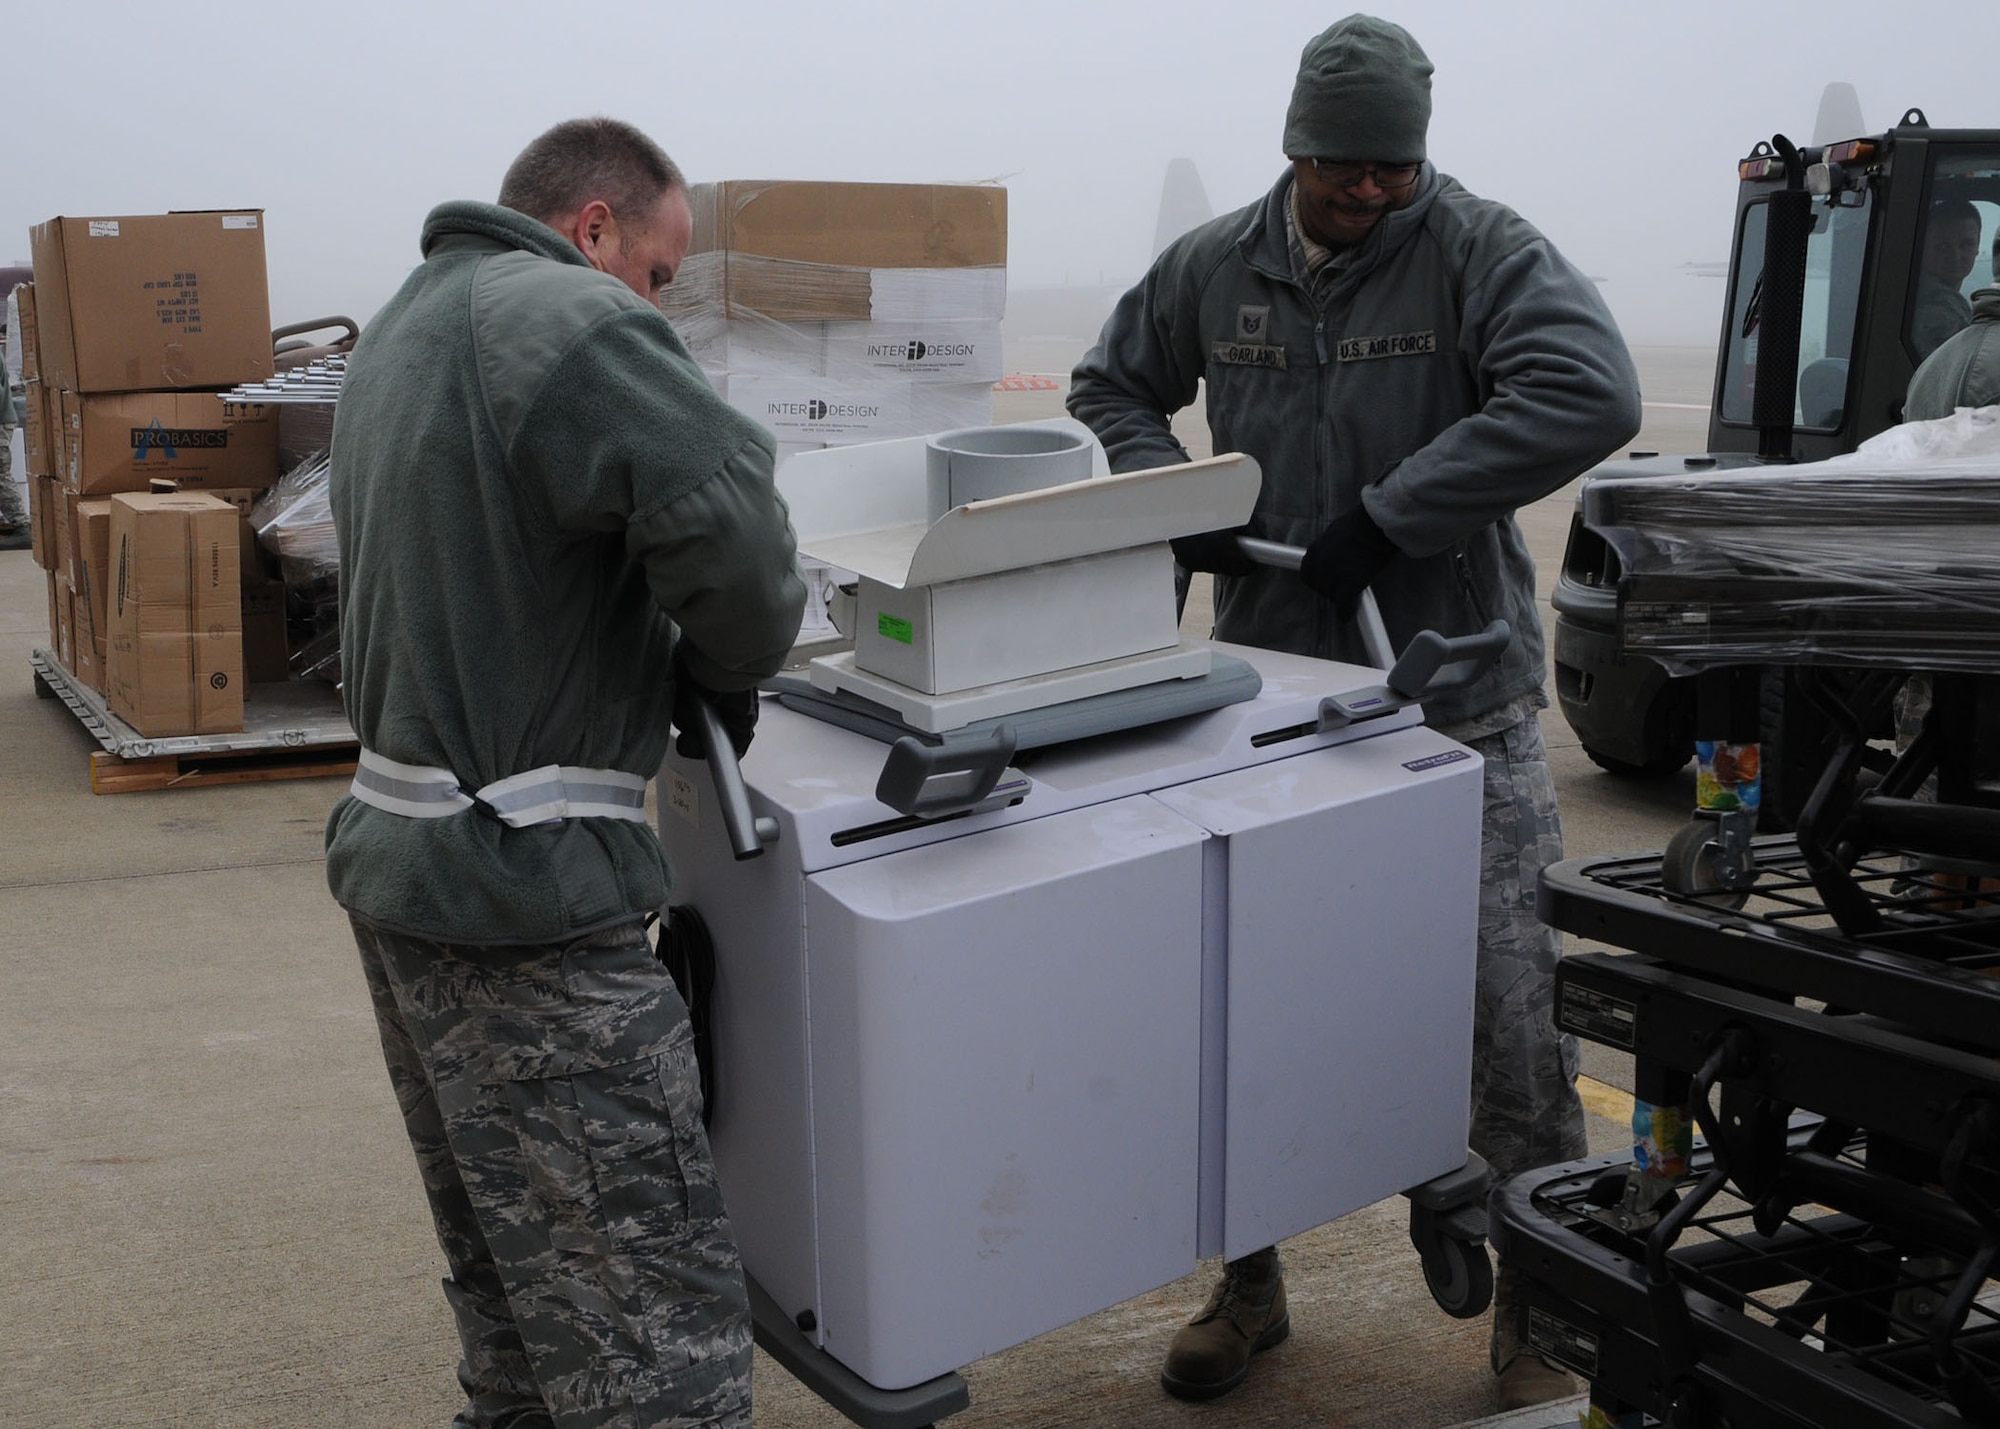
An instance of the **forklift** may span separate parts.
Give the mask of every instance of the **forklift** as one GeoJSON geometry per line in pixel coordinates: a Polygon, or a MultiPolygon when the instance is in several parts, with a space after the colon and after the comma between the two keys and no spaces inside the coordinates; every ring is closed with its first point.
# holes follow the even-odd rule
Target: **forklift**
{"type": "MultiPolygon", "coordinates": [[[[1955,325],[1969,319],[1966,296],[1996,281],[1991,255],[2000,224],[2000,130],[1932,128],[1922,111],[1912,108],[1887,132],[1797,146],[1780,135],[1759,144],[1738,164],[1739,190],[1706,453],[1680,456],[1638,451],[1599,466],[1587,476],[1678,476],[1835,457],[1901,421],[1904,392],[1915,368],[1955,325]]],[[[1714,722],[1697,707],[1697,680],[1620,649],[1619,558],[1584,522],[1579,501],[1552,601],[1556,613],[1554,651],[1558,705],[1590,759],[1616,777],[1657,778],[1677,773],[1693,755],[1698,724],[1714,722]]],[[[1763,770],[1757,826],[1766,833],[1790,830],[1826,761],[1834,735],[1799,689],[1797,670],[1773,666],[1741,670],[1735,686],[1754,702],[1763,770]]],[[[1816,138],[1824,134],[1832,102],[1823,102],[1816,138]]],[[[1861,126],[1849,89],[1852,129],[1861,126]]]]}

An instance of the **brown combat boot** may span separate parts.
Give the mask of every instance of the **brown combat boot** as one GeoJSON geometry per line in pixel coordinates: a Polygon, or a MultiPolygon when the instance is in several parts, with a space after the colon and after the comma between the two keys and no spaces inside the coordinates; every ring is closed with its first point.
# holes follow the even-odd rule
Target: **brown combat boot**
{"type": "Polygon", "coordinates": [[[1282,1342],[1289,1335],[1289,1319],[1278,1256],[1274,1246],[1226,1264],[1224,1274],[1202,1311],[1175,1335],[1161,1374],[1162,1387],[1170,1394],[1185,1400],[1208,1400],[1230,1391],[1246,1377],[1251,1356],[1282,1342]]]}
{"type": "Polygon", "coordinates": [[[1495,1376],[1495,1408],[1502,1411],[1520,1409],[1573,1396],[1579,1392],[1577,1383],[1568,1372],[1548,1362],[1524,1344],[1521,1333],[1523,1312],[1518,1299],[1518,1277],[1504,1260],[1499,1267],[1494,1291],[1490,1359],[1495,1376]]]}

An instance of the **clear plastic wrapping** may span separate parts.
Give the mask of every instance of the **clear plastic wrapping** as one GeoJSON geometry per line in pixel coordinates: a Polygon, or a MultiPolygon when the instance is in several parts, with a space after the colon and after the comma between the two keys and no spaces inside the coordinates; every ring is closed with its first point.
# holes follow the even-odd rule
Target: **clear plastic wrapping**
{"type": "Polygon", "coordinates": [[[330,461],[325,450],[311,454],[264,494],[252,508],[251,521],[261,545],[278,557],[288,585],[316,580],[339,573],[339,558],[330,503],[329,483],[330,461]]]}
{"type": "MultiPolygon", "coordinates": [[[[992,423],[993,384],[1003,376],[1001,326],[1006,300],[1006,189],[980,184],[869,184],[742,180],[700,185],[690,191],[695,224],[692,250],[659,303],[723,400],[772,431],[781,464],[800,451],[914,437],[992,423]]],[[[840,639],[831,610],[852,574],[805,559],[801,570],[812,593],[798,640],[810,644],[840,639]]]]}
{"type": "Polygon", "coordinates": [[[286,593],[287,627],[293,649],[291,664],[294,678],[321,677],[338,684],[340,562],[330,503],[328,454],[324,450],[308,456],[256,501],[249,517],[260,546],[277,558],[286,593]]]}
{"type": "Polygon", "coordinates": [[[1736,663],[1829,663],[1917,669],[2000,671],[2000,406],[1890,429],[1843,457],[1816,463],[1691,475],[1599,478],[1584,485],[1583,518],[1621,557],[1620,638],[1624,651],[1654,658],[1676,672],[1736,663]]]}
{"type": "Polygon", "coordinates": [[[659,303],[725,400],[771,430],[785,456],[796,450],[912,436],[991,422],[991,385],[1003,375],[1000,324],[1006,305],[1006,190],[992,185],[732,181],[695,186],[693,249],[659,303]]]}

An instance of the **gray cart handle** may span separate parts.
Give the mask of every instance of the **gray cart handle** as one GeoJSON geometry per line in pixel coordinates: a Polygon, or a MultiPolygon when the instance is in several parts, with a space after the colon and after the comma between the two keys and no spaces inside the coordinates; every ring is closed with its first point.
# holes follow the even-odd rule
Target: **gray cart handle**
{"type": "Polygon", "coordinates": [[[733,744],[712,704],[699,694],[692,702],[727,837],[737,862],[760,856],[765,847],[778,842],[780,826],[774,817],[754,815],[733,744]]]}
{"type": "MultiPolygon", "coordinates": [[[[991,798],[1009,772],[1008,765],[1016,749],[1017,737],[1013,725],[1001,722],[982,739],[961,739],[930,746],[909,735],[895,740],[878,779],[874,797],[906,817],[929,819],[948,813],[975,812],[991,798]]],[[[1010,796],[1018,796],[1018,789],[1009,789],[1010,796]]]]}
{"type": "MultiPolygon", "coordinates": [[[[1371,662],[1389,672],[1384,683],[1328,697],[1321,702],[1321,731],[1395,711],[1432,695],[1470,685],[1491,668],[1512,638],[1507,621],[1496,620],[1478,634],[1449,639],[1432,630],[1419,631],[1400,658],[1394,654],[1372,590],[1365,590],[1355,617],[1371,662]]],[[[1304,548],[1240,535],[1239,546],[1251,559],[1274,568],[1297,571],[1303,562],[1304,548]]]]}

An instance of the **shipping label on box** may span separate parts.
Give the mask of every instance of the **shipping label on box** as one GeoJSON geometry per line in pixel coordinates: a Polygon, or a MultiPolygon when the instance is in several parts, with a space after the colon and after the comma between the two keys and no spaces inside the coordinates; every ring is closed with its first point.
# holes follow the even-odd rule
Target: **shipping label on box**
{"type": "Polygon", "coordinates": [[[268,404],[224,403],[213,393],[148,392],[76,397],[72,487],[86,495],[147,491],[155,479],[171,480],[181,489],[233,488],[262,490],[277,481],[278,409],[268,404]]]}
{"type": "Polygon", "coordinates": [[[267,379],[274,372],[262,213],[256,210],[101,218],[58,217],[31,229],[41,374],[51,384],[85,393],[229,386],[267,379]]]}
{"type": "Polygon", "coordinates": [[[890,323],[825,323],[823,330],[824,372],[830,377],[866,379],[880,377],[944,381],[997,381],[1003,374],[1001,331],[998,324],[890,323]]]}
{"type": "Polygon", "coordinates": [[[730,374],[721,391],[727,402],[774,433],[780,442],[856,442],[910,435],[910,394],[907,384],[846,384],[808,376],[799,377],[730,374]]]}
{"type": "Polygon", "coordinates": [[[110,640],[105,690],[114,711],[144,735],[155,736],[241,730],[243,714],[242,612],[237,541],[241,518],[234,506],[196,493],[121,494],[113,498],[109,540],[116,574],[109,595],[110,640]]]}

